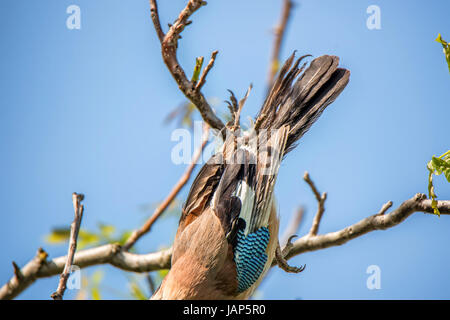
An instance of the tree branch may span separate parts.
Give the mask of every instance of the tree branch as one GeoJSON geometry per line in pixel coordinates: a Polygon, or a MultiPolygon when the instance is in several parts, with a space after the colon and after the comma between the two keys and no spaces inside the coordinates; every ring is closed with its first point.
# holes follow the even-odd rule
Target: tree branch
{"type": "Polygon", "coordinates": [[[165,35],[161,28],[156,0],[150,0],[151,12],[152,19],[156,32],[161,43],[162,57],[168,69],[177,83],[179,88],[188,99],[196,106],[205,122],[209,124],[211,128],[221,131],[224,127],[223,122],[216,116],[211,107],[200,90],[205,81],[207,74],[213,66],[217,51],[214,52],[210,62],[204,71],[198,84],[188,79],[183,69],[180,65],[177,59],[178,39],[181,39],[181,33],[188,24],[192,23],[188,19],[192,14],[207,2],[200,0],[190,0],[177,19],[170,27],[168,32],[165,35]]]}
{"type": "Polygon", "coordinates": [[[157,35],[160,41],[161,44],[166,36],[162,30],[160,22],[158,9],[157,6],[156,0],[150,0],[151,14],[152,21],[154,25],[157,35]]]}
{"type": "MultiPolygon", "coordinates": [[[[351,240],[361,236],[369,232],[377,230],[385,230],[399,224],[415,212],[433,213],[433,209],[431,205],[431,200],[427,199],[425,195],[419,193],[410,199],[405,201],[395,210],[387,214],[384,214],[392,204],[391,202],[386,203],[380,212],[364,219],[350,226],[335,232],[328,233],[323,235],[314,235],[308,234],[295,241],[290,251],[287,255],[288,258],[307,252],[313,251],[343,244],[351,240]]],[[[438,201],[438,207],[442,214],[450,214],[450,200],[438,201]]]]}
{"type": "Polygon", "coordinates": [[[315,196],[318,203],[318,209],[309,232],[309,235],[317,235],[320,223],[325,209],[324,205],[327,197],[327,193],[320,194],[316,187],[314,183],[310,178],[308,172],[305,172],[303,179],[304,177],[304,179],[308,184],[312,190],[315,196]]]}
{"type": "Polygon", "coordinates": [[[202,143],[196,151],[191,161],[191,163],[186,170],[172,190],[163,202],[157,207],[152,215],[145,223],[140,229],[134,231],[129,238],[123,247],[123,250],[127,251],[135,244],[137,240],[145,234],[149,232],[151,228],[156,221],[172,202],[180,191],[188,181],[203,151],[208,141],[209,127],[206,123],[203,128],[203,132],[202,143]]]}
{"type": "Polygon", "coordinates": [[[280,245],[284,247],[287,243],[289,238],[296,234],[303,220],[304,213],[305,211],[303,207],[299,207],[293,215],[284,232],[282,238],[281,236],[280,245]]]}
{"type": "MultiPolygon", "coordinates": [[[[135,254],[122,251],[120,246],[116,244],[105,245],[80,251],[75,254],[73,264],[81,268],[97,265],[109,264],[123,270],[133,272],[147,272],[170,268],[170,262],[172,250],[168,249],[153,253],[145,254],[135,254]]],[[[46,260],[48,254],[40,248],[38,254],[20,270],[22,276],[20,280],[13,276],[6,285],[0,288],[0,299],[13,299],[38,279],[58,275],[63,271],[67,258],[66,256],[59,257],[49,261],[46,260]]]]}
{"type": "Polygon", "coordinates": [[[218,52],[217,50],[212,53],[211,58],[208,64],[205,68],[200,78],[198,83],[196,84],[195,89],[196,91],[200,91],[206,80],[206,76],[207,76],[209,72],[212,68],[214,64],[218,52]]]}
{"type": "Polygon", "coordinates": [[[283,6],[280,20],[279,25],[275,28],[274,33],[275,35],[271,59],[269,67],[268,84],[268,88],[271,88],[276,74],[279,68],[279,59],[282,43],[285,33],[287,25],[293,6],[293,2],[290,0],[283,0],[283,6]]]}
{"type": "MultiPolygon", "coordinates": [[[[434,213],[430,199],[426,199],[424,194],[417,194],[412,198],[405,201],[395,210],[387,214],[381,212],[364,219],[342,230],[321,235],[306,235],[294,242],[291,250],[287,255],[286,259],[303,253],[340,245],[371,231],[388,229],[399,224],[415,212],[434,213]]],[[[147,272],[170,268],[172,249],[166,249],[158,252],[146,254],[135,254],[123,251],[118,244],[109,244],[76,252],[73,264],[83,268],[95,265],[109,264],[125,271],[138,272],[147,272]]],[[[38,254],[26,265],[20,271],[21,276],[19,280],[15,274],[0,290],[0,299],[12,299],[22,292],[37,279],[56,275],[62,272],[67,258],[63,256],[46,262],[47,254],[40,248],[38,254]]],[[[450,215],[450,200],[438,201],[438,207],[442,215],[450,215]]],[[[275,259],[272,266],[276,265],[275,259]]]]}
{"type": "Polygon", "coordinates": [[[62,273],[60,279],[57,289],[51,296],[53,300],[62,300],[66,287],[67,281],[70,275],[74,257],[77,245],[77,240],[82,218],[83,217],[84,207],[80,202],[84,199],[84,195],[75,193],[73,193],[72,196],[74,211],[75,216],[71,226],[69,247],[68,252],[67,259],[62,273]]]}

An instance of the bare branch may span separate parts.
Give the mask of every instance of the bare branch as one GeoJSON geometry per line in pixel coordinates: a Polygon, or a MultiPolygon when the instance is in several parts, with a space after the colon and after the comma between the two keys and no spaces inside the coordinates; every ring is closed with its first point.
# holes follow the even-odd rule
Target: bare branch
{"type": "MultiPolygon", "coordinates": [[[[427,199],[424,194],[417,194],[412,198],[405,201],[395,210],[387,214],[384,214],[390,205],[390,203],[385,204],[380,212],[364,219],[350,226],[338,231],[329,233],[322,235],[313,235],[307,234],[293,243],[293,247],[287,255],[287,258],[303,253],[340,245],[365,234],[372,231],[379,230],[385,230],[399,224],[415,212],[423,212],[433,214],[433,209],[431,205],[431,200],[427,199]]],[[[450,201],[446,200],[438,202],[438,207],[442,214],[450,215],[450,201]]]]}
{"type": "Polygon", "coordinates": [[[319,192],[314,183],[310,178],[309,175],[310,174],[306,171],[303,178],[308,184],[313,192],[315,196],[317,201],[320,202],[321,198],[320,192],[319,192]]]}
{"type": "Polygon", "coordinates": [[[215,114],[203,94],[199,90],[204,83],[207,75],[213,65],[217,51],[213,52],[213,57],[202,75],[202,78],[198,84],[189,80],[188,79],[183,69],[180,65],[177,59],[178,40],[181,36],[181,32],[192,22],[188,20],[192,14],[207,2],[200,0],[190,0],[185,8],[181,12],[178,18],[170,27],[166,35],[162,32],[158,13],[156,0],[150,0],[152,19],[154,26],[161,43],[162,57],[168,69],[177,83],[179,88],[188,99],[196,106],[205,122],[209,124],[211,128],[218,130],[224,129],[224,124],[215,114]]]}
{"type": "Polygon", "coordinates": [[[162,30],[159,18],[159,15],[156,0],[150,0],[151,8],[151,16],[157,35],[161,43],[163,42],[165,35],[163,31],[162,30]]]}
{"type": "Polygon", "coordinates": [[[272,55],[269,67],[268,84],[268,88],[271,88],[276,74],[279,68],[279,59],[282,43],[285,33],[287,25],[293,6],[293,2],[290,0],[283,0],[283,6],[280,20],[279,25],[275,28],[274,32],[275,36],[274,41],[272,55]]]}
{"type": "Polygon", "coordinates": [[[19,282],[23,279],[23,276],[20,269],[17,264],[13,261],[12,262],[12,263],[14,271],[14,275],[19,282]]]}
{"type": "MultiPolygon", "coordinates": [[[[14,271],[14,275],[4,286],[0,288],[0,300],[7,299],[12,299],[17,296],[20,292],[24,291],[28,286],[34,282],[38,273],[45,263],[48,255],[42,248],[39,248],[36,255],[26,266],[21,269],[13,262],[14,271]]],[[[64,260],[60,270],[51,275],[57,275],[63,270],[64,260]]]]}
{"type": "Polygon", "coordinates": [[[236,111],[233,117],[234,119],[234,128],[240,128],[240,115],[243,107],[253,87],[253,86],[251,83],[248,88],[244,97],[239,101],[237,109],[234,111],[236,111]]]}
{"type": "Polygon", "coordinates": [[[206,77],[213,66],[217,55],[218,53],[218,51],[217,50],[212,53],[211,58],[208,64],[205,68],[200,78],[198,83],[196,84],[195,91],[200,91],[202,87],[206,81],[206,77]]]}
{"type": "Polygon", "coordinates": [[[389,208],[390,209],[392,207],[393,203],[392,201],[389,201],[383,205],[378,214],[381,215],[385,214],[389,208]]]}
{"type": "Polygon", "coordinates": [[[127,251],[135,244],[137,240],[145,234],[149,232],[151,228],[156,221],[165,211],[188,181],[208,141],[209,126],[205,124],[203,130],[202,144],[199,147],[194,154],[191,163],[171,191],[164,201],[156,208],[152,215],[145,223],[140,229],[134,231],[127,241],[123,247],[123,250],[127,251]]]}
{"type": "Polygon", "coordinates": [[[312,226],[309,232],[310,235],[316,235],[318,232],[319,226],[325,209],[324,206],[327,196],[326,192],[321,195],[320,194],[312,180],[310,178],[308,172],[305,172],[303,179],[304,177],[304,179],[308,184],[312,190],[318,202],[318,209],[312,224],[312,226]]]}
{"type": "MultiPolygon", "coordinates": [[[[415,212],[423,212],[433,214],[433,209],[431,205],[431,200],[425,198],[424,194],[418,194],[412,198],[404,202],[395,210],[387,214],[378,213],[342,230],[322,235],[309,236],[309,234],[299,239],[293,243],[292,249],[287,252],[287,259],[305,252],[313,251],[343,244],[366,233],[376,230],[384,230],[399,224],[415,212]]],[[[120,246],[115,244],[109,244],[98,247],[77,252],[74,258],[74,264],[83,268],[95,265],[110,264],[125,271],[138,272],[148,272],[170,268],[172,248],[153,253],[140,255],[122,251],[120,246]]],[[[21,269],[22,280],[18,280],[16,276],[12,277],[9,282],[0,289],[0,299],[11,299],[17,296],[37,279],[56,275],[62,272],[67,257],[60,257],[46,262],[47,254],[40,248],[36,257],[21,269]]],[[[450,200],[438,201],[438,207],[442,215],[450,215],[450,200]]],[[[274,258],[272,266],[278,264],[274,258]]]]}
{"type": "Polygon", "coordinates": [[[296,234],[303,220],[304,212],[305,212],[304,207],[299,207],[293,215],[290,222],[288,223],[287,227],[282,236],[280,244],[283,248],[287,243],[289,238],[292,236],[296,234]]]}
{"type": "Polygon", "coordinates": [[[72,198],[74,210],[75,217],[71,225],[70,238],[67,258],[64,269],[60,277],[60,280],[56,291],[51,296],[53,300],[62,300],[66,287],[67,281],[70,275],[73,262],[73,260],[77,245],[77,240],[82,218],[83,217],[84,207],[80,202],[84,199],[84,195],[75,193],[73,193],[72,198]]]}
{"type": "MultiPolygon", "coordinates": [[[[73,264],[81,268],[97,265],[109,264],[123,270],[133,272],[148,272],[170,268],[170,261],[172,252],[171,248],[163,250],[158,252],[146,254],[135,254],[122,251],[120,246],[116,244],[109,244],[93,248],[79,251],[75,254],[73,264]]],[[[14,275],[7,284],[0,288],[0,300],[5,299],[13,299],[38,279],[58,275],[63,271],[67,260],[66,256],[59,257],[49,261],[46,260],[48,254],[40,248],[37,255],[21,269],[22,279],[18,280],[14,275]]]]}

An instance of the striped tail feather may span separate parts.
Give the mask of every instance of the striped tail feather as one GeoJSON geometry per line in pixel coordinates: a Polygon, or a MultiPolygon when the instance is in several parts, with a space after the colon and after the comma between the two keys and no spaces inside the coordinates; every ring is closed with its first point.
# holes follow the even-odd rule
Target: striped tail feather
{"type": "Polygon", "coordinates": [[[260,129],[279,128],[285,125],[289,125],[291,129],[289,135],[286,146],[285,154],[295,148],[295,143],[305,134],[327,106],[333,103],[349,82],[350,71],[342,68],[338,68],[339,60],[337,56],[324,55],[313,60],[308,68],[304,71],[306,64],[299,67],[300,64],[306,56],[301,57],[294,63],[294,53],[286,61],[272,87],[258,115],[256,122],[261,122],[260,129]]]}

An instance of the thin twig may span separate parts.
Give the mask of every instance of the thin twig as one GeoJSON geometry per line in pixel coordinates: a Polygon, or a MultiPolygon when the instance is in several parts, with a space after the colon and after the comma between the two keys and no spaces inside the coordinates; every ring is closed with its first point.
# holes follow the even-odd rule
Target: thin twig
{"type": "Polygon", "coordinates": [[[180,191],[185,185],[188,181],[208,141],[209,126],[205,124],[203,130],[202,144],[199,147],[194,154],[191,163],[173,188],[169,194],[165,199],[155,210],[152,215],[145,223],[140,229],[134,231],[127,241],[123,247],[123,250],[127,251],[135,244],[137,240],[145,234],[149,232],[151,228],[156,221],[162,214],[172,202],[180,191]]]}
{"type": "Polygon", "coordinates": [[[217,55],[218,53],[218,51],[217,50],[212,53],[211,58],[208,64],[203,71],[203,72],[198,82],[195,87],[195,91],[200,91],[202,87],[206,81],[206,77],[213,66],[217,55]]]}
{"type": "Polygon", "coordinates": [[[268,84],[268,88],[271,88],[276,74],[278,72],[279,64],[279,59],[282,43],[286,30],[287,25],[290,17],[293,6],[293,2],[290,0],[283,0],[283,6],[280,20],[279,25],[275,28],[274,33],[275,35],[271,59],[269,67],[268,84]]]}
{"type": "MultiPolygon", "coordinates": [[[[307,234],[294,242],[292,248],[287,254],[287,259],[300,254],[340,245],[365,234],[377,230],[385,230],[393,227],[399,224],[414,213],[419,212],[434,214],[430,199],[426,199],[425,195],[420,193],[409,199],[403,202],[398,208],[391,212],[382,214],[377,213],[341,230],[321,235],[313,235],[307,234]]],[[[448,216],[450,213],[450,200],[445,200],[438,203],[438,208],[448,216]]],[[[278,264],[274,259],[272,266],[278,264]]],[[[382,207],[386,208],[387,204],[382,207]]]]}
{"type": "Polygon", "coordinates": [[[305,212],[304,207],[299,207],[292,216],[291,220],[290,221],[281,238],[281,243],[279,244],[283,247],[284,247],[288,241],[289,238],[297,233],[301,224],[303,220],[304,212],[305,212]]]}
{"type": "Polygon", "coordinates": [[[14,274],[18,281],[21,281],[23,278],[23,276],[20,269],[17,264],[13,261],[12,262],[13,267],[14,271],[14,274]]]}
{"type": "MultiPolygon", "coordinates": [[[[287,257],[291,257],[306,252],[313,251],[343,244],[351,240],[361,236],[369,232],[377,230],[385,230],[399,224],[415,212],[423,212],[433,214],[433,210],[430,199],[426,199],[426,195],[418,193],[412,198],[403,202],[399,207],[390,213],[380,214],[378,213],[368,217],[350,226],[335,232],[331,232],[323,235],[318,235],[312,236],[308,234],[295,241],[292,248],[287,257]]],[[[450,201],[440,201],[438,205],[440,210],[442,207],[444,214],[450,214],[450,201]]]]}
{"type": "Polygon", "coordinates": [[[73,193],[72,196],[75,217],[71,225],[70,237],[68,253],[67,258],[63,272],[62,272],[57,290],[50,296],[55,300],[62,300],[66,287],[67,281],[70,275],[74,257],[76,251],[78,235],[83,215],[84,207],[80,202],[84,199],[84,195],[75,193],[73,193]]]}
{"type": "Polygon", "coordinates": [[[314,218],[311,228],[309,232],[309,235],[317,235],[319,228],[320,223],[325,209],[324,205],[327,197],[327,193],[320,194],[316,187],[314,183],[310,178],[308,172],[305,172],[303,179],[304,177],[304,179],[308,184],[312,190],[315,196],[318,203],[318,207],[317,212],[314,218]]]}
{"type": "MultiPolygon", "coordinates": [[[[151,13],[153,23],[159,39],[160,39],[162,56],[164,62],[178,85],[179,88],[188,99],[196,106],[205,122],[209,124],[211,128],[221,131],[224,127],[223,122],[216,116],[203,94],[199,90],[203,84],[198,87],[198,84],[188,79],[185,72],[179,63],[177,59],[178,40],[181,36],[181,32],[192,22],[188,20],[192,14],[207,2],[200,0],[190,0],[186,6],[181,12],[176,20],[165,35],[162,31],[157,6],[156,0],[150,0],[151,13]]],[[[212,67],[214,61],[210,62],[209,69],[204,72],[199,82],[205,83],[206,75],[212,67]]],[[[214,57],[217,53],[213,53],[214,57]]]]}
{"type": "Polygon", "coordinates": [[[147,273],[146,275],[146,279],[149,287],[150,295],[151,297],[154,293],[156,288],[155,285],[155,284],[152,277],[150,273],[147,273]]]}
{"type": "Polygon", "coordinates": [[[162,30],[159,18],[159,15],[156,0],[150,0],[151,8],[151,17],[158,37],[161,43],[163,42],[165,35],[163,31],[162,30]]]}
{"type": "Polygon", "coordinates": [[[253,86],[251,83],[248,88],[244,97],[239,101],[237,109],[234,116],[234,128],[239,128],[240,126],[240,115],[244,105],[253,87],[253,86]]]}
{"type": "Polygon", "coordinates": [[[387,211],[389,209],[392,207],[393,203],[392,201],[389,201],[383,205],[378,214],[379,215],[384,215],[387,211]]]}

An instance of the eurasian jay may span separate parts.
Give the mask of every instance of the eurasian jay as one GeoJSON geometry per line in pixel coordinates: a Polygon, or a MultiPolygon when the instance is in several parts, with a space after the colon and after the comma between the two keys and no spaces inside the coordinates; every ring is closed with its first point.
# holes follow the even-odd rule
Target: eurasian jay
{"type": "Polygon", "coordinates": [[[273,191],[280,163],[284,156],[294,148],[295,144],[317,119],[326,107],[334,101],[349,82],[350,71],[338,67],[339,57],[326,55],[313,60],[308,68],[303,72],[306,64],[299,68],[300,63],[305,56],[298,59],[294,64],[294,53],[285,63],[273,85],[255,121],[247,131],[240,130],[238,123],[239,113],[245,98],[237,106],[236,99],[232,96],[234,116],[227,128],[232,134],[228,134],[221,148],[200,170],[193,183],[183,208],[174,243],[170,270],[151,299],[245,299],[251,296],[275,259],[280,267],[289,272],[299,272],[304,269],[289,266],[281,253],[278,238],[279,219],[275,208],[273,191]]]}

